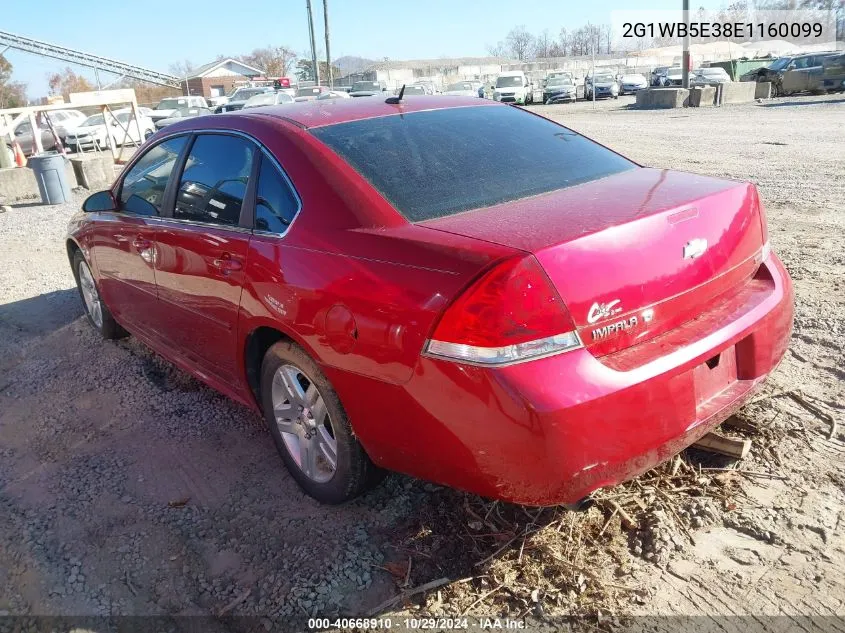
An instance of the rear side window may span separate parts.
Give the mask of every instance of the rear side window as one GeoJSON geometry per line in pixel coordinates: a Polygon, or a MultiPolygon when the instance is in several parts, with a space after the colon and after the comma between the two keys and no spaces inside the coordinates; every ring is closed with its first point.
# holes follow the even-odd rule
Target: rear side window
{"type": "Polygon", "coordinates": [[[187,140],[186,136],[172,138],[149,149],[133,166],[123,180],[120,193],[121,209],[127,212],[147,216],[160,216],[165,189],[177,159],[187,140]]]}
{"type": "Polygon", "coordinates": [[[240,137],[225,135],[205,134],[197,137],[189,153],[179,184],[173,218],[226,226],[238,225],[251,169],[254,147],[249,141],[240,137]]]}
{"type": "Polygon", "coordinates": [[[256,189],[255,216],[254,228],[259,231],[263,231],[281,234],[285,232],[292,221],[298,209],[298,202],[293,192],[285,179],[271,161],[263,156],[256,189]]]}
{"type": "Polygon", "coordinates": [[[476,106],[409,113],[337,124],[313,129],[312,133],[341,156],[387,198],[390,203],[410,221],[423,221],[569,187],[637,167],[634,163],[566,128],[513,107],[476,106]]]}

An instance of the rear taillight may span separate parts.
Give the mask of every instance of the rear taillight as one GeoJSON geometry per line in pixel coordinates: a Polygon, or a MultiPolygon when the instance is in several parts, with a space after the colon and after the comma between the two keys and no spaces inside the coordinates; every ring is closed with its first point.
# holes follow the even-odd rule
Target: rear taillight
{"type": "Polygon", "coordinates": [[[529,255],[511,258],[496,266],[472,284],[445,310],[426,346],[426,354],[461,361],[486,365],[506,364],[554,354],[581,347],[581,343],[571,318],[562,300],[535,258],[529,255]]]}

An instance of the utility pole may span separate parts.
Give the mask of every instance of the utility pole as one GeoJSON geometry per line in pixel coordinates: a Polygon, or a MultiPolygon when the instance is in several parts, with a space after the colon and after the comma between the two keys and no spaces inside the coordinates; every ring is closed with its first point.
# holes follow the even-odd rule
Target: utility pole
{"type": "Polygon", "coordinates": [[[323,0],[324,20],[326,54],[327,68],[329,85],[333,90],[333,74],[331,62],[330,47],[329,22],[327,2],[329,0],[323,0]]]}
{"type": "Polygon", "coordinates": [[[683,38],[682,69],[682,87],[688,90],[689,88],[690,50],[689,23],[689,0],[682,0],[682,4],[683,20],[686,27],[685,34],[683,38]]]}
{"type": "Polygon", "coordinates": [[[311,0],[306,0],[307,13],[311,51],[313,74],[315,81],[315,85],[320,85],[319,68],[317,61],[315,36],[314,29],[312,7],[311,0]]]}
{"type": "Polygon", "coordinates": [[[595,34],[592,25],[589,25],[591,45],[592,64],[591,77],[591,97],[593,110],[596,106],[595,65],[595,34]]]}

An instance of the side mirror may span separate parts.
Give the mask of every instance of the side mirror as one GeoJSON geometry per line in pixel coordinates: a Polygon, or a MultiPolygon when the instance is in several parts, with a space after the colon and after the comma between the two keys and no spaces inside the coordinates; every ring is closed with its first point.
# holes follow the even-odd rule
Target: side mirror
{"type": "Polygon", "coordinates": [[[96,212],[115,211],[118,209],[116,200],[110,190],[105,190],[90,195],[83,203],[82,208],[83,212],[96,212]]]}
{"type": "Polygon", "coordinates": [[[796,64],[793,62],[787,66],[787,70],[793,70],[796,68],[796,64]]]}

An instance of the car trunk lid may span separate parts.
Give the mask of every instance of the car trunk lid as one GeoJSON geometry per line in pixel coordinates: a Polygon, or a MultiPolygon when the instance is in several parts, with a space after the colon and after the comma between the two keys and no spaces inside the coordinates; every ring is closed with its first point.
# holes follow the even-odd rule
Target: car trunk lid
{"type": "Polygon", "coordinates": [[[748,280],[757,268],[763,237],[758,198],[754,185],[667,170],[638,168],[567,189],[421,223],[421,225],[533,252],[565,302],[586,347],[599,356],[629,347],[672,329],[700,314],[708,303],[748,280]]]}

